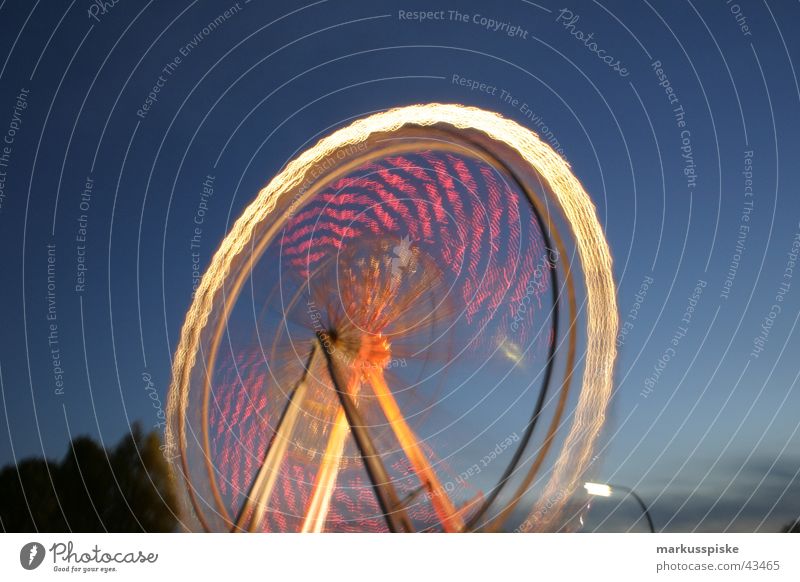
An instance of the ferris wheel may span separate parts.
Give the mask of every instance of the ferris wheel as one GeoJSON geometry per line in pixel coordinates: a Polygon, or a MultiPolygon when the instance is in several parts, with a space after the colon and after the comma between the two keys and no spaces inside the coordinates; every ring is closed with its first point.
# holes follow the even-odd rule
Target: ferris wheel
{"type": "Polygon", "coordinates": [[[567,164],[532,132],[496,114],[456,105],[429,104],[395,109],[362,119],[326,137],[291,161],[243,212],[213,258],[187,315],[174,361],[167,435],[197,528],[208,531],[449,531],[554,530],[587,468],[603,423],[611,390],[617,321],[610,253],[591,202],[567,164]]]}

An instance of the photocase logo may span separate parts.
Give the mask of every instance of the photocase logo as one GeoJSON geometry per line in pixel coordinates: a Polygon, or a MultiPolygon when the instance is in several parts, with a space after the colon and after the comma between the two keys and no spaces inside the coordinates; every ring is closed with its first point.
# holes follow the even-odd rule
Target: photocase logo
{"type": "Polygon", "coordinates": [[[33,570],[40,566],[45,557],[45,549],[43,545],[37,542],[30,542],[23,546],[20,552],[20,562],[23,568],[27,570],[33,570]]]}

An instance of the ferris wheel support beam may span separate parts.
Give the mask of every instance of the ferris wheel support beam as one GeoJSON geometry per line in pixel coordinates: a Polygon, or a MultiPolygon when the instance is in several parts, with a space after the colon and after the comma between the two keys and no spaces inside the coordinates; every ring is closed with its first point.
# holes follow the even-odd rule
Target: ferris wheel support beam
{"type": "Polygon", "coordinates": [[[340,407],[330,433],[327,446],[322,458],[320,468],[317,474],[312,496],[301,531],[303,533],[319,533],[323,531],[330,505],[332,495],[338,475],[341,459],[344,451],[345,441],[349,431],[349,427],[344,410],[340,407]]]}
{"type": "Polygon", "coordinates": [[[322,338],[317,348],[325,354],[332,382],[344,412],[355,442],[359,449],[379,504],[388,527],[391,532],[414,532],[413,527],[392,484],[391,479],[369,434],[365,423],[350,394],[346,389],[347,384],[343,382],[331,354],[322,347],[322,338]]]}
{"type": "Polygon", "coordinates": [[[382,369],[376,368],[368,373],[369,380],[384,414],[419,480],[429,490],[430,500],[445,532],[459,532],[464,530],[464,522],[460,514],[451,501],[445,489],[421,448],[418,439],[406,421],[393,395],[386,382],[382,369]]]}
{"type": "Polygon", "coordinates": [[[265,458],[238,517],[234,531],[257,531],[265,513],[279,473],[279,468],[287,450],[301,410],[300,404],[303,400],[308,390],[307,376],[318,355],[320,349],[316,341],[312,346],[304,373],[289,396],[289,400],[277,425],[271,444],[268,448],[265,458]]]}

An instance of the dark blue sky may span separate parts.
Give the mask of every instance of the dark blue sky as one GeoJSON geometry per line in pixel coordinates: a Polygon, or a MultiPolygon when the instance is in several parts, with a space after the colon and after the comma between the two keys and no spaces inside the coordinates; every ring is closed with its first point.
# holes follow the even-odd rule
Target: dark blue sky
{"type": "Polygon", "coordinates": [[[799,362],[800,270],[791,271],[800,219],[798,150],[800,91],[793,62],[800,61],[800,47],[791,27],[800,16],[797,3],[673,2],[392,2],[119,2],[104,12],[88,1],[38,2],[0,1],[0,134],[9,139],[0,148],[0,250],[5,284],[0,289],[0,364],[4,415],[0,419],[0,461],[34,455],[63,456],[68,436],[84,432],[114,443],[133,420],[156,426],[169,382],[170,357],[193,289],[191,237],[205,180],[214,177],[198,250],[203,267],[233,221],[259,189],[301,148],[354,118],[393,106],[434,101],[477,105],[513,118],[541,134],[546,125],[597,205],[615,260],[621,321],[630,325],[620,355],[614,402],[592,478],[631,486],[652,502],[655,521],[668,529],[776,529],[800,514],[799,362]],[[48,321],[48,256],[54,260],[55,321],[48,321]],[[409,21],[405,12],[443,9],[441,20],[409,21]],[[58,395],[52,349],[57,346],[64,387],[58,395]],[[472,90],[454,81],[454,74],[498,90],[472,90]],[[697,297],[689,323],[682,321],[693,293],[697,297]],[[644,299],[636,293],[652,277],[644,299]],[[450,16],[456,5],[467,22],[450,16]],[[481,16],[502,24],[493,31],[481,16]],[[214,30],[205,27],[227,11],[214,30]],[[640,302],[637,319],[628,314],[640,302]]]}

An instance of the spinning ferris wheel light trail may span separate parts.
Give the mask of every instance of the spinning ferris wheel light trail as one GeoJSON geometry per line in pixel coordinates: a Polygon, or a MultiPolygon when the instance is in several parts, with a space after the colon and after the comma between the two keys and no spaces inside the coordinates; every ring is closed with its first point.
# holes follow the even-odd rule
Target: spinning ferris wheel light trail
{"type": "MultiPolygon", "coordinates": [[[[287,165],[242,213],[214,256],[200,284],[184,324],[175,357],[168,406],[167,445],[179,453],[178,471],[201,530],[323,532],[331,525],[373,529],[378,514],[390,531],[438,530],[452,532],[499,528],[528,490],[559,428],[567,425],[563,415],[574,367],[577,314],[570,267],[564,282],[569,304],[568,332],[561,340],[555,321],[545,344],[506,342],[514,305],[533,293],[539,306],[549,288],[557,311],[560,292],[554,264],[545,268],[553,280],[530,287],[538,268],[534,257],[564,243],[549,213],[517,173],[535,175],[550,193],[573,238],[585,289],[585,356],[577,400],[565,436],[538,500],[525,510],[533,530],[553,529],[570,493],[581,483],[603,422],[611,390],[618,322],[610,253],[592,203],[566,163],[531,131],[494,113],[456,105],[428,104],[395,109],[367,117],[328,136],[287,165]],[[454,422],[428,422],[424,411],[449,410],[460,402],[448,391],[442,399],[409,412],[435,376],[445,380],[476,359],[463,355],[498,345],[518,363],[531,354],[529,345],[549,345],[544,387],[519,448],[488,496],[455,493],[442,477],[453,454],[437,457],[438,435],[454,422]],[[277,269],[277,276],[264,276],[275,289],[263,303],[279,307],[280,317],[264,320],[271,349],[260,348],[256,359],[235,348],[238,303],[260,291],[255,275],[264,269],[277,269]],[[539,454],[511,501],[488,513],[508,480],[523,470],[524,453],[544,408],[558,341],[570,345],[556,408],[539,454]],[[319,312],[305,333],[296,322],[302,297],[319,312]],[[346,497],[360,480],[366,474],[374,499],[346,497]],[[521,196],[512,195],[509,182],[524,184],[521,196]],[[235,370],[235,383],[221,380],[226,368],[235,370]],[[408,370],[393,369],[394,361],[409,358],[408,370]]],[[[495,393],[480,396],[473,408],[495,393]]]]}

